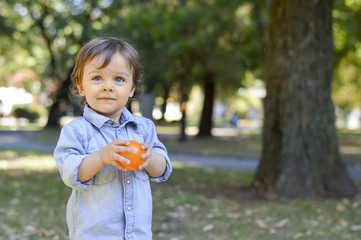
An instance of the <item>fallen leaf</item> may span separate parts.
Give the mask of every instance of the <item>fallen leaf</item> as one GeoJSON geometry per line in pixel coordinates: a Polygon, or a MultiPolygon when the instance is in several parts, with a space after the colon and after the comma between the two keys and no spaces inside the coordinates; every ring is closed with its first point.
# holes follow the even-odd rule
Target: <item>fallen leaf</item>
{"type": "Polygon", "coordinates": [[[287,219],[283,219],[273,225],[274,228],[282,228],[288,224],[289,222],[289,220],[287,219]]]}
{"type": "Polygon", "coordinates": [[[212,213],[209,213],[205,216],[209,219],[213,218],[216,216],[212,213]]]}
{"type": "Polygon", "coordinates": [[[304,235],[304,233],[299,232],[295,234],[293,238],[296,239],[302,238],[304,235]]]}
{"type": "Polygon", "coordinates": [[[32,225],[26,225],[24,228],[25,231],[31,233],[37,232],[36,231],[36,227],[32,225]]]}
{"type": "Polygon", "coordinates": [[[353,225],[352,227],[351,225],[351,230],[354,231],[360,231],[361,229],[361,225],[353,225]]]}
{"type": "Polygon", "coordinates": [[[337,221],[337,225],[334,227],[337,229],[342,229],[348,226],[347,220],[346,222],[344,219],[340,219],[337,221]]]}
{"type": "Polygon", "coordinates": [[[241,213],[227,213],[227,215],[229,218],[236,219],[240,217],[241,217],[241,213]]]}
{"type": "Polygon", "coordinates": [[[264,228],[262,229],[268,228],[267,224],[262,220],[258,219],[254,222],[259,226],[257,227],[264,228]]]}
{"type": "Polygon", "coordinates": [[[252,216],[253,215],[253,211],[249,209],[247,210],[246,211],[246,215],[248,216],[252,216]]]}
{"type": "Polygon", "coordinates": [[[343,204],[338,203],[340,204],[337,204],[336,209],[338,211],[343,212],[347,209],[346,208],[343,204]]]}
{"type": "Polygon", "coordinates": [[[11,200],[10,203],[14,205],[15,205],[19,204],[20,200],[17,198],[15,198],[11,200]]]}
{"type": "Polygon", "coordinates": [[[208,224],[210,225],[207,225],[203,227],[203,231],[206,232],[212,230],[214,228],[213,224],[208,224]]]}
{"type": "Polygon", "coordinates": [[[269,230],[270,234],[276,234],[277,233],[276,229],[272,228],[269,230]]]}

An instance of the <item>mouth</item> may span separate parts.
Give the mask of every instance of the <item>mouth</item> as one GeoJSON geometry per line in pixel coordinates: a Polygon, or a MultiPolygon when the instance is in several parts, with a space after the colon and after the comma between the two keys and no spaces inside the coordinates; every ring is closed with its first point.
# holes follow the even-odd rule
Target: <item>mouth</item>
{"type": "Polygon", "coordinates": [[[115,100],[115,98],[107,97],[102,97],[98,98],[98,100],[115,100]]]}

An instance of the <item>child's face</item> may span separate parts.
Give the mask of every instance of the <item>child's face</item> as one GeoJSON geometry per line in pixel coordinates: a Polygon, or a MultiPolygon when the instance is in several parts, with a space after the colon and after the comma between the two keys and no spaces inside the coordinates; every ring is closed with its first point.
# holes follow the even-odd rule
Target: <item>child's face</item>
{"type": "Polygon", "coordinates": [[[88,105],[95,111],[116,121],[119,122],[122,111],[127,103],[129,98],[133,96],[134,92],[132,70],[130,66],[124,57],[120,53],[116,53],[106,67],[99,69],[102,63],[99,58],[95,58],[91,61],[84,65],[84,69],[82,83],[78,87],[80,95],[85,97],[88,105]]]}

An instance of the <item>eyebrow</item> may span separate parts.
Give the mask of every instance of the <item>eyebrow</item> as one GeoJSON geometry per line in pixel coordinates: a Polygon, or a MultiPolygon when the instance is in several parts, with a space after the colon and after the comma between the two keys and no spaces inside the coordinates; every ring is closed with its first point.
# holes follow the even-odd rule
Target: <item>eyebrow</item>
{"type": "Polygon", "coordinates": [[[88,72],[88,75],[97,74],[98,74],[98,71],[93,71],[95,70],[88,72]]]}
{"type": "Polygon", "coordinates": [[[126,77],[130,77],[129,76],[127,73],[123,72],[119,72],[116,74],[125,75],[126,77]]]}
{"type": "MultiPolygon", "coordinates": [[[[128,74],[129,73],[119,71],[119,72],[116,73],[116,75],[123,75],[127,77],[131,76],[128,74]]],[[[98,70],[93,70],[89,72],[88,75],[97,74],[99,74],[98,70]]]]}

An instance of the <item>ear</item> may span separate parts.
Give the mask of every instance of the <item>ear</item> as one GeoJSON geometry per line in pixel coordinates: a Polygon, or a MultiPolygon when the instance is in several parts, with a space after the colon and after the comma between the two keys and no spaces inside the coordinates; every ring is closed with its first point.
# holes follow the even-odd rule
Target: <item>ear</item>
{"type": "Polygon", "coordinates": [[[128,96],[130,98],[132,98],[134,96],[135,88],[136,87],[133,87],[128,96]]]}
{"type": "Polygon", "coordinates": [[[84,93],[83,89],[81,85],[77,85],[78,91],[81,96],[84,96],[84,93]]]}

